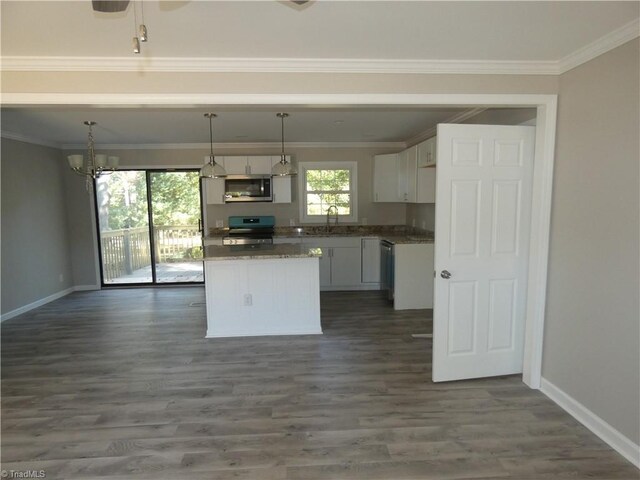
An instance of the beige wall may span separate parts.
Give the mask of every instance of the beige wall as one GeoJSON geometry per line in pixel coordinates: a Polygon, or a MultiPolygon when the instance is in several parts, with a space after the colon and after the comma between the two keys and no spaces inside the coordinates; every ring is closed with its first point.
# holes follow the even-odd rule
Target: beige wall
{"type": "Polygon", "coordinates": [[[557,90],[558,76],[548,75],[456,75],[434,74],[344,74],[322,73],[216,73],[92,72],[1,72],[3,93],[15,92],[26,93],[163,93],[238,93],[251,94],[280,93],[284,94],[303,93],[422,93],[426,94],[449,93],[522,93],[531,94],[538,93],[555,94],[557,90]]]}
{"type": "MultiPolygon", "coordinates": [[[[358,176],[358,214],[360,224],[365,218],[368,224],[406,224],[406,206],[402,204],[374,204],[372,191],[373,155],[380,153],[389,153],[389,148],[376,148],[288,148],[287,153],[292,155],[295,163],[313,161],[328,161],[332,162],[353,161],[357,162],[358,176]]],[[[207,206],[207,225],[214,226],[217,219],[223,219],[225,226],[230,215],[275,215],[278,226],[288,226],[290,218],[299,225],[299,208],[298,181],[295,177],[292,184],[293,202],[289,204],[257,203],[207,206]]],[[[107,153],[120,156],[122,167],[144,168],[185,166],[190,167],[202,164],[207,151],[198,149],[170,150],[133,150],[114,150],[107,153]]],[[[278,155],[278,147],[274,146],[270,149],[262,149],[248,148],[244,150],[236,148],[229,150],[222,148],[215,151],[216,155],[278,155]]],[[[82,202],[81,196],[77,201],[82,202]]]]}
{"type": "Polygon", "coordinates": [[[73,285],[67,228],[61,152],[57,149],[30,144],[3,138],[1,143],[2,163],[1,190],[1,228],[2,232],[1,253],[1,312],[4,314],[62,291],[73,285]]]}
{"type": "Polygon", "coordinates": [[[549,273],[543,363],[543,377],[577,400],[637,444],[640,443],[640,409],[639,230],[639,169],[640,41],[636,39],[569,72],[560,77],[559,109],[550,248],[549,273]]]}

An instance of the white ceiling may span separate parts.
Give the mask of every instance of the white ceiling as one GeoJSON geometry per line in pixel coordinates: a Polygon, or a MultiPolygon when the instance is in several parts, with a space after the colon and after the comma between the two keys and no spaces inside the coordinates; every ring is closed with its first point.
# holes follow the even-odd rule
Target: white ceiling
{"type": "MultiPolygon", "coordinates": [[[[142,56],[154,57],[380,59],[531,61],[557,61],[639,17],[639,2],[511,1],[488,2],[426,1],[339,1],[317,0],[297,9],[291,2],[270,0],[256,1],[230,1],[144,1],[144,15],[150,39],[143,47],[142,56]]],[[[134,32],[133,2],[125,13],[99,13],[92,11],[91,1],[2,1],[2,56],[67,56],[110,57],[131,56],[131,38],[134,32]]]]}
{"type": "MultiPolygon", "coordinates": [[[[133,109],[45,108],[2,109],[2,130],[25,137],[36,138],[46,143],[57,145],[83,144],[86,140],[87,128],[82,121],[92,120],[98,123],[93,129],[97,143],[114,145],[207,143],[209,139],[209,124],[201,109],[133,109]]],[[[287,142],[306,143],[340,143],[405,142],[439,123],[445,122],[466,109],[441,108],[427,109],[308,109],[287,109],[290,117],[285,120],[285,138],[287,142]]],[[[213,122],[215,143],[263,143],[280,142],[281,124],[275,114],[277,110],[217,109],[218,116],[213,122]]]]}
{"type": "MultiPolygon", "coordinates": [[[[322,60],[382,62],[392,70],[407,61],[513,64],[518,69],[530,64],[562,61],[606,39],[637,28],[640,2],[514,1],[483,2],[433,1],[348,1],[313,0],[301,7],[285,0],[244,1],[144,1],[144,19],[151,37],[138,57],[131,52],[131,39],[134,34],[134,2],[122,13],[95,13],[89,0],[67,1],[0,1],[3,69],[17,59],[28,62],[54,61],[64,69],[76,60],[91,61],[109,71],[109,65],[125,65],[134,59],[133,69],[167,59],[170,67],[177,60],[246,60],[248,65],[292,59],[311,62],[303,68],[315,68],[322,60]]],[[[82,144],[86,139],[85,119],[99,122],[94,133],[99,144],[123,145],[134,144],[207,143],[208,125],[201,108],[186,109],[44,108],[2,108],[2,135],[59,145],[82,144]]],[[[290,109],[285,131],[287,141],[309,143],[407,142],[426,130],[461,113],[463,109],[331,109],[311,108],[290,109]]],[[[250,107],[215,110],[214,134],[216,143],[247,143],[278,142],[280,131],[277,109],[250,107]]]]}

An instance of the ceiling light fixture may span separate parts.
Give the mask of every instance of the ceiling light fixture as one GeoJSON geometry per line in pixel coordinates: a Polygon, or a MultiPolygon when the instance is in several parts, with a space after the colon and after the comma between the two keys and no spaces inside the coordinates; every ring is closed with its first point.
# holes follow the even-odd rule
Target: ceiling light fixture
{"type": "Polygon", "coordinates": [[[213,113],[205,113],[204,116],[209,119],[210,143],[210,155],[204,158],[209,160],[200,170],[199,176],[202,178],[218,178],[227,176],[226,170],[219,164],[215,160],[213,149],[213,138],[212,119],[217,117],[217,115],[213,113]]]}
{"type": "Polygon", "coordinates": [[[278,113],[275,115],[281,119],[281,156],[280,161],[273,166],[271,173],[275,176],[289,176],[296,175],[297,171],[291,162],[287,161],[284,148],[284,119],[290,115],[287,113],[278,113]]]}
{"type": "Polygon", "coordinates": [[[138,2],[134,0],[133,4],[134,18],[134,36],[132,40],[133,49],[133,53],[139,54],[141,50],[140,46],[140,42],[148,42],[148,33],[147,28],[144,21],[144,2],[140,2],[140,6],[141,12],[142,23],[138,25],[137,11],[136,7],[138,2]]]}
{"type": "Polygon", "coordinates": [[[89,178],[96,179],[103,175],[109,174],[117,169],[119,161],[119,157],[115,156],[108,156],[105,154],[96,154],[94,140],[92,132],[92,127],[97,123],[94,121],[83,121],[89,127],[88,138],[88,155],[86,163],[82,154],[74,154],[67,157],[69,165],[74,172],[87,177],[87,190],[89,187],[89,178]]]}

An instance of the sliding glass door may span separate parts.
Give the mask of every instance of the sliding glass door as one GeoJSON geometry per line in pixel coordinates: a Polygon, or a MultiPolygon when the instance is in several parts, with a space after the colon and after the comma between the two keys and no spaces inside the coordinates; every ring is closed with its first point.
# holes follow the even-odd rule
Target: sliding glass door
{"type": "Polygon", "coordinates": [[[197,171],[181,170],[121,170],[96,180],[96,203],[101,254],[102,278],[103,285],[169,284],[182,283],[198,283],[203,281],[203,266],[202,261],[200,184],[197,171]]]}

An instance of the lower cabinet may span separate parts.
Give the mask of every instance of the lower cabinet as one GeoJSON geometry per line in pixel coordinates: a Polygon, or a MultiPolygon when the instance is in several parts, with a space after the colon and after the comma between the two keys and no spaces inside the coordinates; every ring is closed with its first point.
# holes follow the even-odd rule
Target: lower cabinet
{"type": "Polygon", "coordinates": [[[421,244],[395,244],[394,249],[394,310],[433,308],[434,266],[434,244],[419,243],[421,244]]]}
{"type": "Polygon", "coordinates": [[[323,253],[320,259],[320,290],[358,290],[363,289],[361,278],[361,237],[305,237],[302,245],[321,248],[323,253]]]}
{"type": "Polygon", "coordinates": [[[378,237],[365,237],[361,239],[361,254],[362,268],[361,283],[372,285],[372,288],[377,288],[380,284],[380,241],[378,237]]]}

